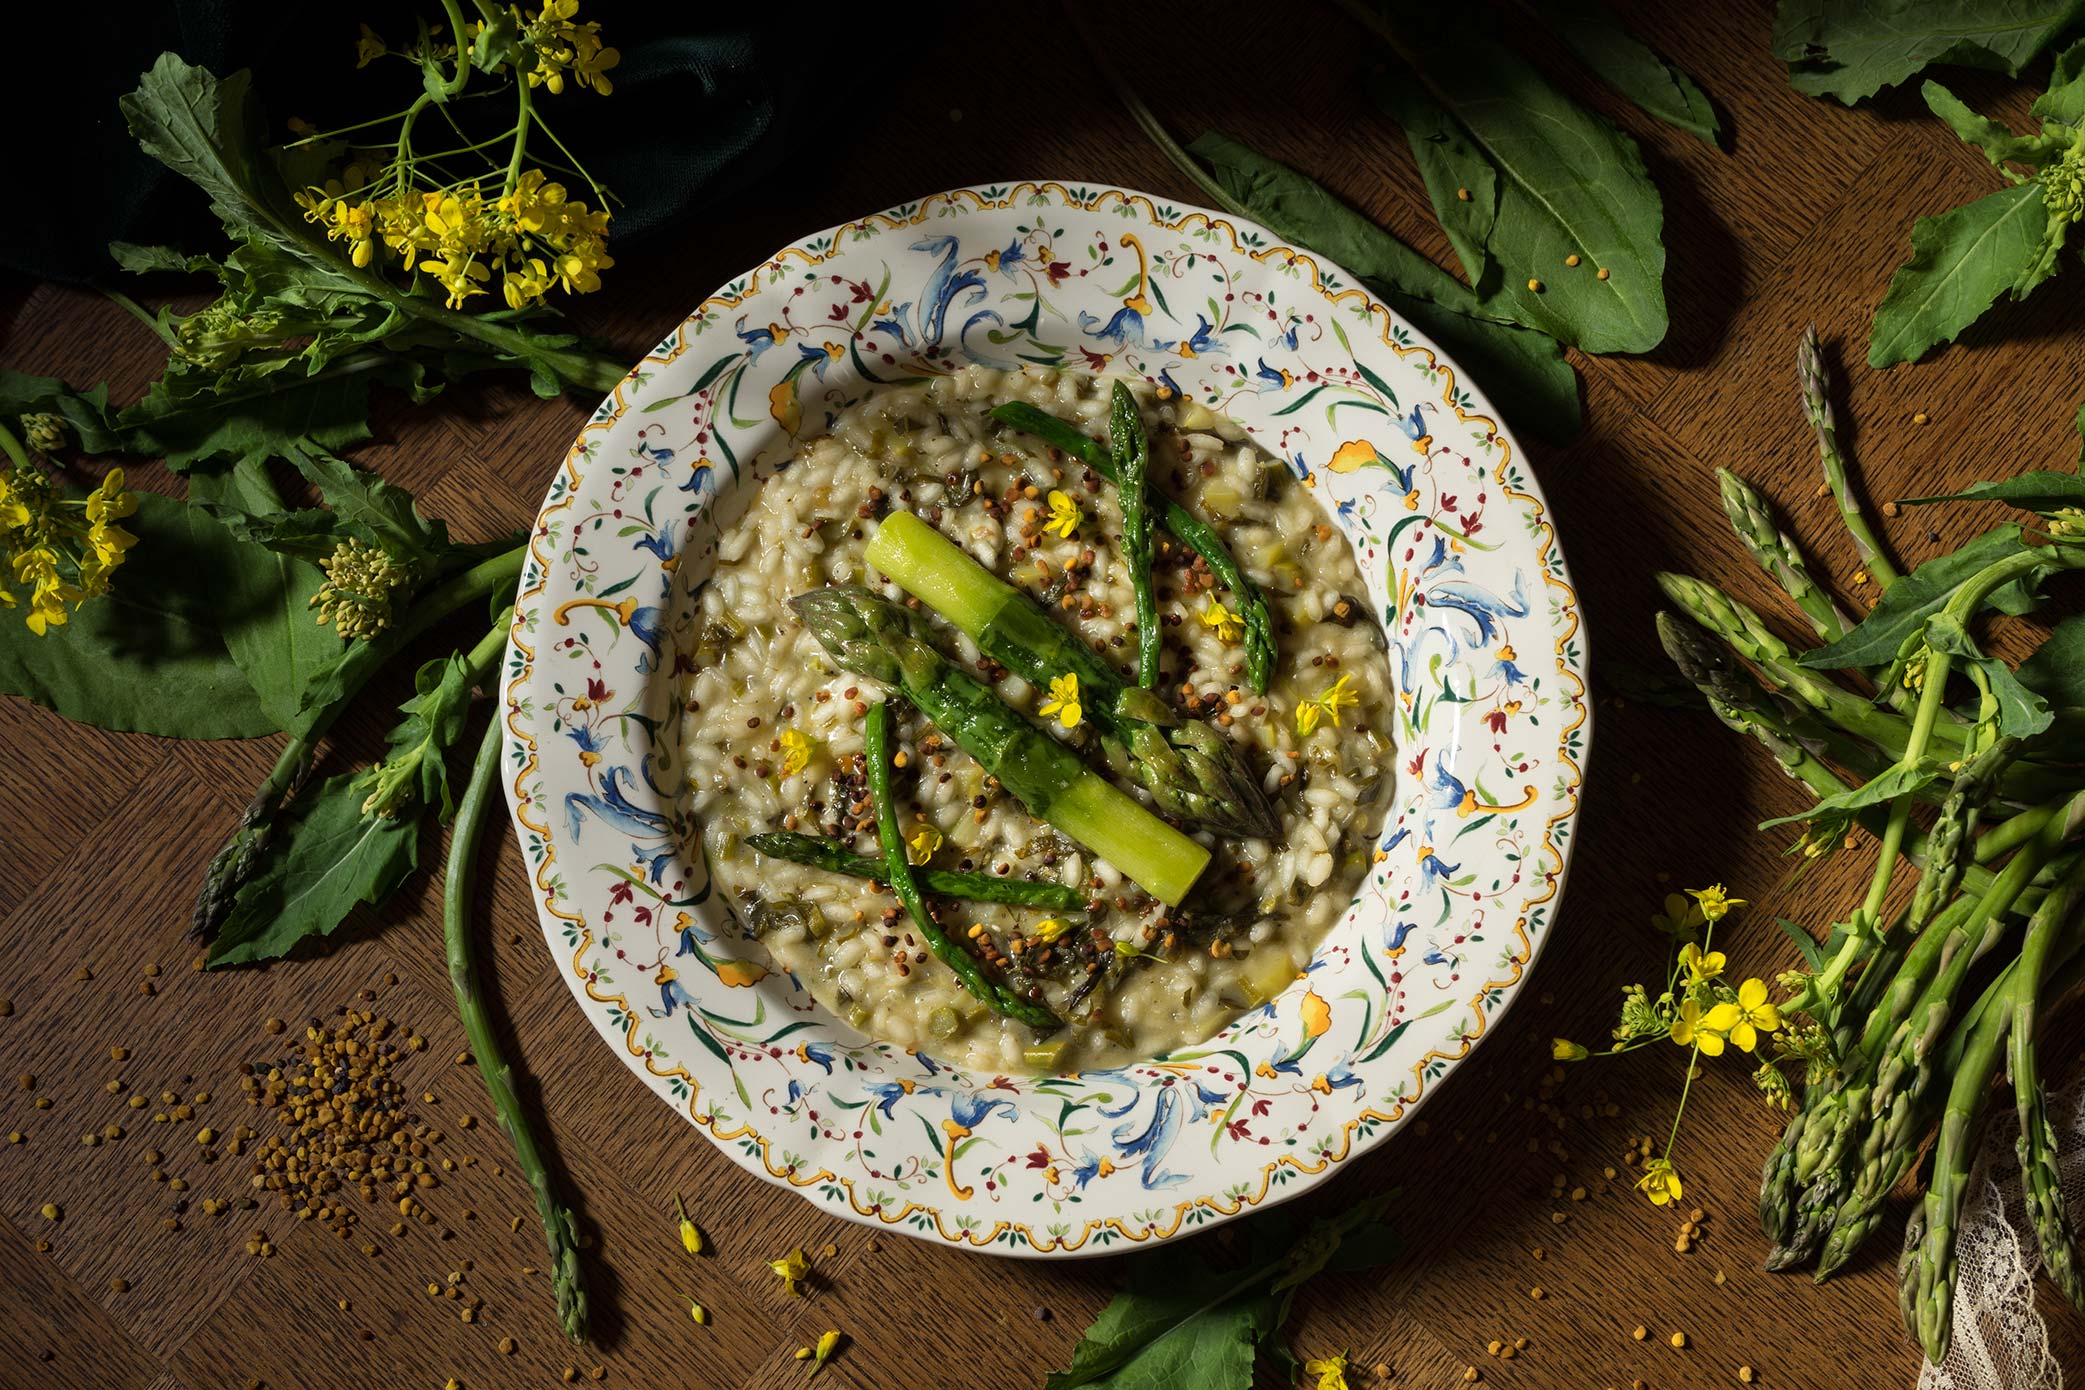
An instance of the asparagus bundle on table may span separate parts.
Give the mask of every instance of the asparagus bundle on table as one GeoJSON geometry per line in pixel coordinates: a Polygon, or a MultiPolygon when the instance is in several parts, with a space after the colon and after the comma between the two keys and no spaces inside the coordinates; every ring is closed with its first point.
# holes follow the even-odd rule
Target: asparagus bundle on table
{"type": "Polygon", "coordinates": [[[1075,752],[1033,726],[980,681],[950,661],[933,646],[922,621],[898,605],[863,587],[837,586],[810,591],[791,600],[800,618],[842,668],[897,689],[1031,812],[1107,860],[1145,890],[1169,905],[1178,905],[1210,861],[1210,851],[1159,819],[1084,763],[1075,752]]]}
{"type": "Polygon", "coordinates": [[[1038,602],[995,577],[929,524],[909,512],[894,511],[885,518],[866,551],[867,561],[971,637],[984,654],[1041,688],[1069,673],[1077,677],[1083,712],[1101,729],[1110,760],[1147,789],[1165,813],[1226,835],[1266,839],[1278,832],[1277,814],[1231,740],[1201,721],[1181,720],[1159,696],[1125,681],[1085,643],[1059,626],[1038,602]]]}
{"type": "Polygon", "coordinates": [[[2014,1088],[2032,1221],[2057,1287],[2085,1308],[2073,1231],[2055,1177],[2035,1025],[2085,968],[2085,695],[2074,671],[2085,658],[2085,616],[2062,621],[2035,657],[2016,668],[1987,654],[1971,631],[1987,611],[2026,612],[2046,578],[2085,566],[2085,478],[2040,472],[1921,502],[2001,499],[2041,515],[2037,527],[2001,526],[1904,574],[1891,562],[1861,508],[1837,435],[1815,333],[1805,333],[1797,366],[1802,402],[1857,562],[1882,593],[1874,609],[1856,623],[1817,582],[1756,491],[1730,473],[1720,475],[1724,507],[1740,537],[1826,646],[1799,654],[1757,614],[1714,587],[1683,575],[1658,576],[1677,613],[1659,615],[1666,650],[1726,724],[1763,742],[1816,801],[1801,817],[1810,854],[1836,853],[1856,826],[1872,833],[1879,850],[1864,896],[1835,922],[1808,970],[1785,975],[1781,1015],[1800,1020],[1808,1086],[1763,1170],[1759,1210],[1777,1269],[1816,1259],[1820,1280],[1848,1259],[1880,1222],[1884,1199],[1936,1132],[1931,1181],[1914,1214],[1899,1267],[1903,1320],[1935,1362],[1945,1355],[1951,1332],[1956,1226],[2001,1061],[2014,1088]],[[1886,918],[1884,904],[1907,871],[1917,877],[1908,906],[1886,918]]]}
{"type": "MultiPolygon", "coordinates": [[[[1217,579],[1230,589],[1243,624],[1248,682],[1256,694],[1265,694],[1272,676],[1276,650],[1273,621],[1265,597],[1257,585],[1245,574],[1213,528],[1153,486],[1145,490],[1150,506],[1173,536],[1201,556],[1217,579]]],[[[990,417],[1039,439],[1121,487],[1124,479],[1110,451],[1075,427],[1026,403],[1009,403],[993,408],[990,417]]]]}

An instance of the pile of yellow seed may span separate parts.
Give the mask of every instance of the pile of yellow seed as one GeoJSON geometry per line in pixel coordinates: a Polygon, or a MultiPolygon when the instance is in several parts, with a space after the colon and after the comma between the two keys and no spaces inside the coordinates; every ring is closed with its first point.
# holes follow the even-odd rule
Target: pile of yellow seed
{"type": "MultiPolygon", "coordinates": [[[[299,1220],[320,1220],[344,1235],[358,1218],[345,1199],[352,1190],[371,1203],[381,1198],[396,1203],[399,1216],[433,1222],[414,1194],[439,1183],[430,1152],[443,1136],[407,1111],[407,1093],[392,1071],[402,1047],[420,1050],[426,1045],[416,1036],[397,1041],[395,1024],[366,1010],[344,1009],[330,1025],[314,1022],[306,1028],[298,1055],[276,1066],[247,1068],[240,1084],[250,1104],[275,1118],[279,1129],[256,1143],[250,1184],[256,1196],[272,1192],[299,1220]]],[[[403,1234],[403,1222],[393,1225],[393,1234],[403,1234]]],[[[269,1032],[280,1031],[271,1018],[269,1032]]]]}

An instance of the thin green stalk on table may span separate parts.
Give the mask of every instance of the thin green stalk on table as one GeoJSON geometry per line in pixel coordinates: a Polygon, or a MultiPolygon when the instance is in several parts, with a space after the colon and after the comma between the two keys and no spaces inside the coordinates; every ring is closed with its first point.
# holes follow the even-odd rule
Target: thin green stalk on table
{"type": "Polygon", "coordinates": [[[1043,1005],[990,978],[979,961],[943,930],[922,896],[914,879],[899,823],[892,786],[892,751],[890,747],[890,715],[886,703],[879,701],[871,706],[865,720],[865,748],[866,774],[884,860],[883,877],[901,901],[937,959],[947,966],[971,995],[994,1013],[1025,1024],[1043,1034],[1062,1028],[1063,1022],[1043,1005]]]}
{"type": "Polygon", "coordinates": [[[910,512],[893,511],[882,520],[865,553],[868,563],[977,642],[980,652],[1042,689],[1059,689],[1075,698],[1079,723],[1089,719],[1100,731],[1109,762],[1137,780],[1166,815],[1228,835],[1266,840],[1278,832],[1278,816],[1235,742],[1204,722],[1182,718],[1157,693],[1129,683],[1078,637],[1062,628],[1040,603],[990,573],[934,527],[910,512]]]}
{"type": "Polygon", "coordinates": [[[560,1194],[501,1045],[477,973],[471,928],[478,850],[490,810],[499,804],[496,786],[503,743],[501,719],[495,709],[481,740],[466,787],[457,809],[443,886],[444,945],[448,970],[469,1047],[490,1095],[500,1125],[514,1148],[515,1159],[533,1193],[547,1245],[551,1278],[562,1329],[572,1342],[584,1341],[588,1327],[588,1307],[576,1217],[560,1194]]]}

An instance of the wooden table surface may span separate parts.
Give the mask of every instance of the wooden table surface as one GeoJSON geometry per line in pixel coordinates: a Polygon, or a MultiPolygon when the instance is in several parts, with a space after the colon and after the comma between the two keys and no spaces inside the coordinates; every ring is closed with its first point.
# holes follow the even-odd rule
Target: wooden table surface
{"type": "MultiPolygon", "coordinates": [[[[745,1173],[641,1088],[582,1020],[538,934],[517,849],[505,834],[482,871],[491,982],[592,1232],[597,1345],[573,1350],[556,1333],[532,1209],[488,1115],[445,980],[435,897],[423,880],[320,956],[258,970],[197,974],[185,920],[197,877],[273,758],[274,743],[184,744],[97,732],[13,700],[0,706],[0,1092],[0,1127],[26,1137],[0,1150],[0,1386],[131,1388],[544,1386],[603,1367],[606,1385],[763,1387],[798,1383],[792,1351],[831,1326],[853,1338],[824,1387],[1037,1386],[1120,1281],[1119,1260],[1031,1263],[956,1252],[843,1222],[745,1173]],[[253,1119],[236,1085],[239,1063],[283,1055],[262,1021],[330,1014],[343,1004],[372,1008],[432,1040],[405,1071],[461,1166],[426,1198],[439,1223],[395,1238],[380,1206],[351,1241],[267,1207],[204,1215],[201,1199],[245,1196],[244,1161],[203,1162],[194,1131],[253,1119]],[[762,1264],[798,1243],[822,1254],[810,1297],[786,1298],[762,1264]],[[674,1193],[687,1194],[714,1244],[699,1262],[680,1254],[670,1211],[674,1193]],[[424,1287],[455,1271],[484,1304],[472,1326],[424,1287]],[[155,1125],[169,1089],[195,1113],[155,1125]],[[687,1295],[715,1310],[707,1329],[687,1318],[687,1295]]],[[[1919,1359],[1896,1323],[1893,1270],[1904,1199],[1855,1266],[1826,1285],[1764,1273],[1749,1204],[1776,1126],[1740,1065],[1712,1065],[1695,1088],[1680,1161],[1706,1231],[1691,1254],[1673,1250],[1678,1218],[1603,1176],[1633,1136],[1664,1133],[1681,1059],[1664,1048],[1542,1088],[1551,1034],[1598,1037],[1624,985],[1663,968],[1648,917],[1668,889],[1720,880],[1755,903],[1723,940],[1735,967],[1764,976],[1793,962],[1773,917],[1823,918],[1849,901],[1855,856],[1790,883],[1777,845],[1750,825],[1799,804],[1767,758],[1702,717],[1621,703],[1604,692],[1569,893],[1524,1001],[1415,1122],[1304,1202],[1335,1205],[1392,1185],[1409,1254],[1385,1272],[1311,1284],[1290,1329],[1304,1356],[1343,1347],[1402,1387],[1450,1387],[1475,1363],[1489,1386],[1733,1385],[1743,1363],[1768,1387],[1911,1386],[1919,1359]],[[1485,1355],[1493,1338],[1529,1343],[1510,1363],[1485,1355]]],[[[1727,154],[1588,91],[1640,144],[1665,199],[1672,333],[1645,358],[1581,359],[1589,427],[1571,448],[1524,447],[1553,505],[1600,665],[1657,666],[1652,571],[1687,567],[1762,605],[1775,598],[1720,519],[1712,468],[1739,468],[1779,504],[1829,582],[1856,592],[1790,382],[1797,331],[1814,321],[1842,362],[1840,408],[1872,493],[1884,498],[2072,459],[2085,274],[2066,275],[1927,364],[1881,374],[1862,366],[1867,321],[1914,219],[1995,188],[1993,171],[1902,93],[1855,111],[1795,94],[1769,52],[1765,5],[1642,5],[1639,29],[1701,79],[1735,132],[1727,154]]],[[[1111,102],[1054,8],[1010,6],[968,14],[865,63],[851,88],[813,96],[791,170],[619,264],[579,322],[636,356],[710,289],[790,240],[848,217],[946,187],[1031,176],[1114,183],[1192,202],[1194,191],[1111,102]],[[1027,81],[999,76],[1011,52],[1027,81]]],[[[1214,26],[1179,6],[1109,21],[1153,106],[1183,134],[1214,125],[1305,170],[1430,254],[1447,257],[1400,133],[1374,113],[1369,45],[1335,13],[1264,8],[1214,26]]],[[[361,460],[408,486],[469,539],[525,526],[589,402],[539,402],[511,384],[451,391],[431,408],[387,400],[361,460]]],[[[10,286],[0,365],[142,391],[157,345],[119,310],[79,290],[10,286]]],[[[1902,558],[1915,562],[1989,518],[1910,512],[1886,526],[1902,558]]],[[[328,766],[368,757],[399,694],[394,682],[342,722],[328,766]]],[[[1965,75],[1960,90],[2020,127],[2032,89],[1965,75]]],[[[2084,1365],[2081,1322],[2047,1301],[2059,1355],[2084,1365]]],[[[133,470],[140,486],[171,486],[157,466],[133,470]]]]}

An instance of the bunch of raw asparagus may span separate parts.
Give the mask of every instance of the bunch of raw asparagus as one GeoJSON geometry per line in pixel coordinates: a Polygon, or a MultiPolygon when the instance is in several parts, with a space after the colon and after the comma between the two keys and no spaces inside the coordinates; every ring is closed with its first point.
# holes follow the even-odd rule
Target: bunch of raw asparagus
{"type": "Polygon", "coordinates": [[[1804,853],[1822,856],[1856,843],[1880,847],[1865,897],[1806,949],[1808,968],[1782,977],[1809,1044],[1806,1092],[1764,1167],[1758,1208],[1775,1270],[1815,1261],[1819,1280],[1844,1263],[1879,1224],[1885,1198],[1936,1134],[1898,1269],[1904,1323],[1937,1363],[1950,1342],[1958,1222],[2001,1065],[2010,1075],[2031,1218],[2052,1280],[2084,1308],[2074,1231],[2062,1201],[2037,1049],[2042,1017],[2085,971],[2085,765],[2085,619],[2065,618],[2017,668],[1986,654],[1974,634],[1984,613],[2026,614],[2040,604],[2043,581],[2085,564],[2085,480],[2070,472],[2036,472],[1917,502],[1999,500],[2037,515],[2027,526],[2007,522],[1905,574],[1892,565],[1864,514],[1841,453],[1814,329],[1801,341],[1797,377],[1831,491],[1878,602],[1856,622],[1820,587],[1757,493],[1734,474],[1722,473],[1724,507],[1745,545],[1800,609],[1822,646],[1802,654],[1777,637],[1758,615],[1707,583],[1675,574],[1658,576],[1673,609],[1658,619],[1665,650],[1725,723],[1760,740],[1817,800],[1802,816],[1804,853]],[[1892,886],[1915,877],[1908,904],[1889,913],[1892,886]]]}

